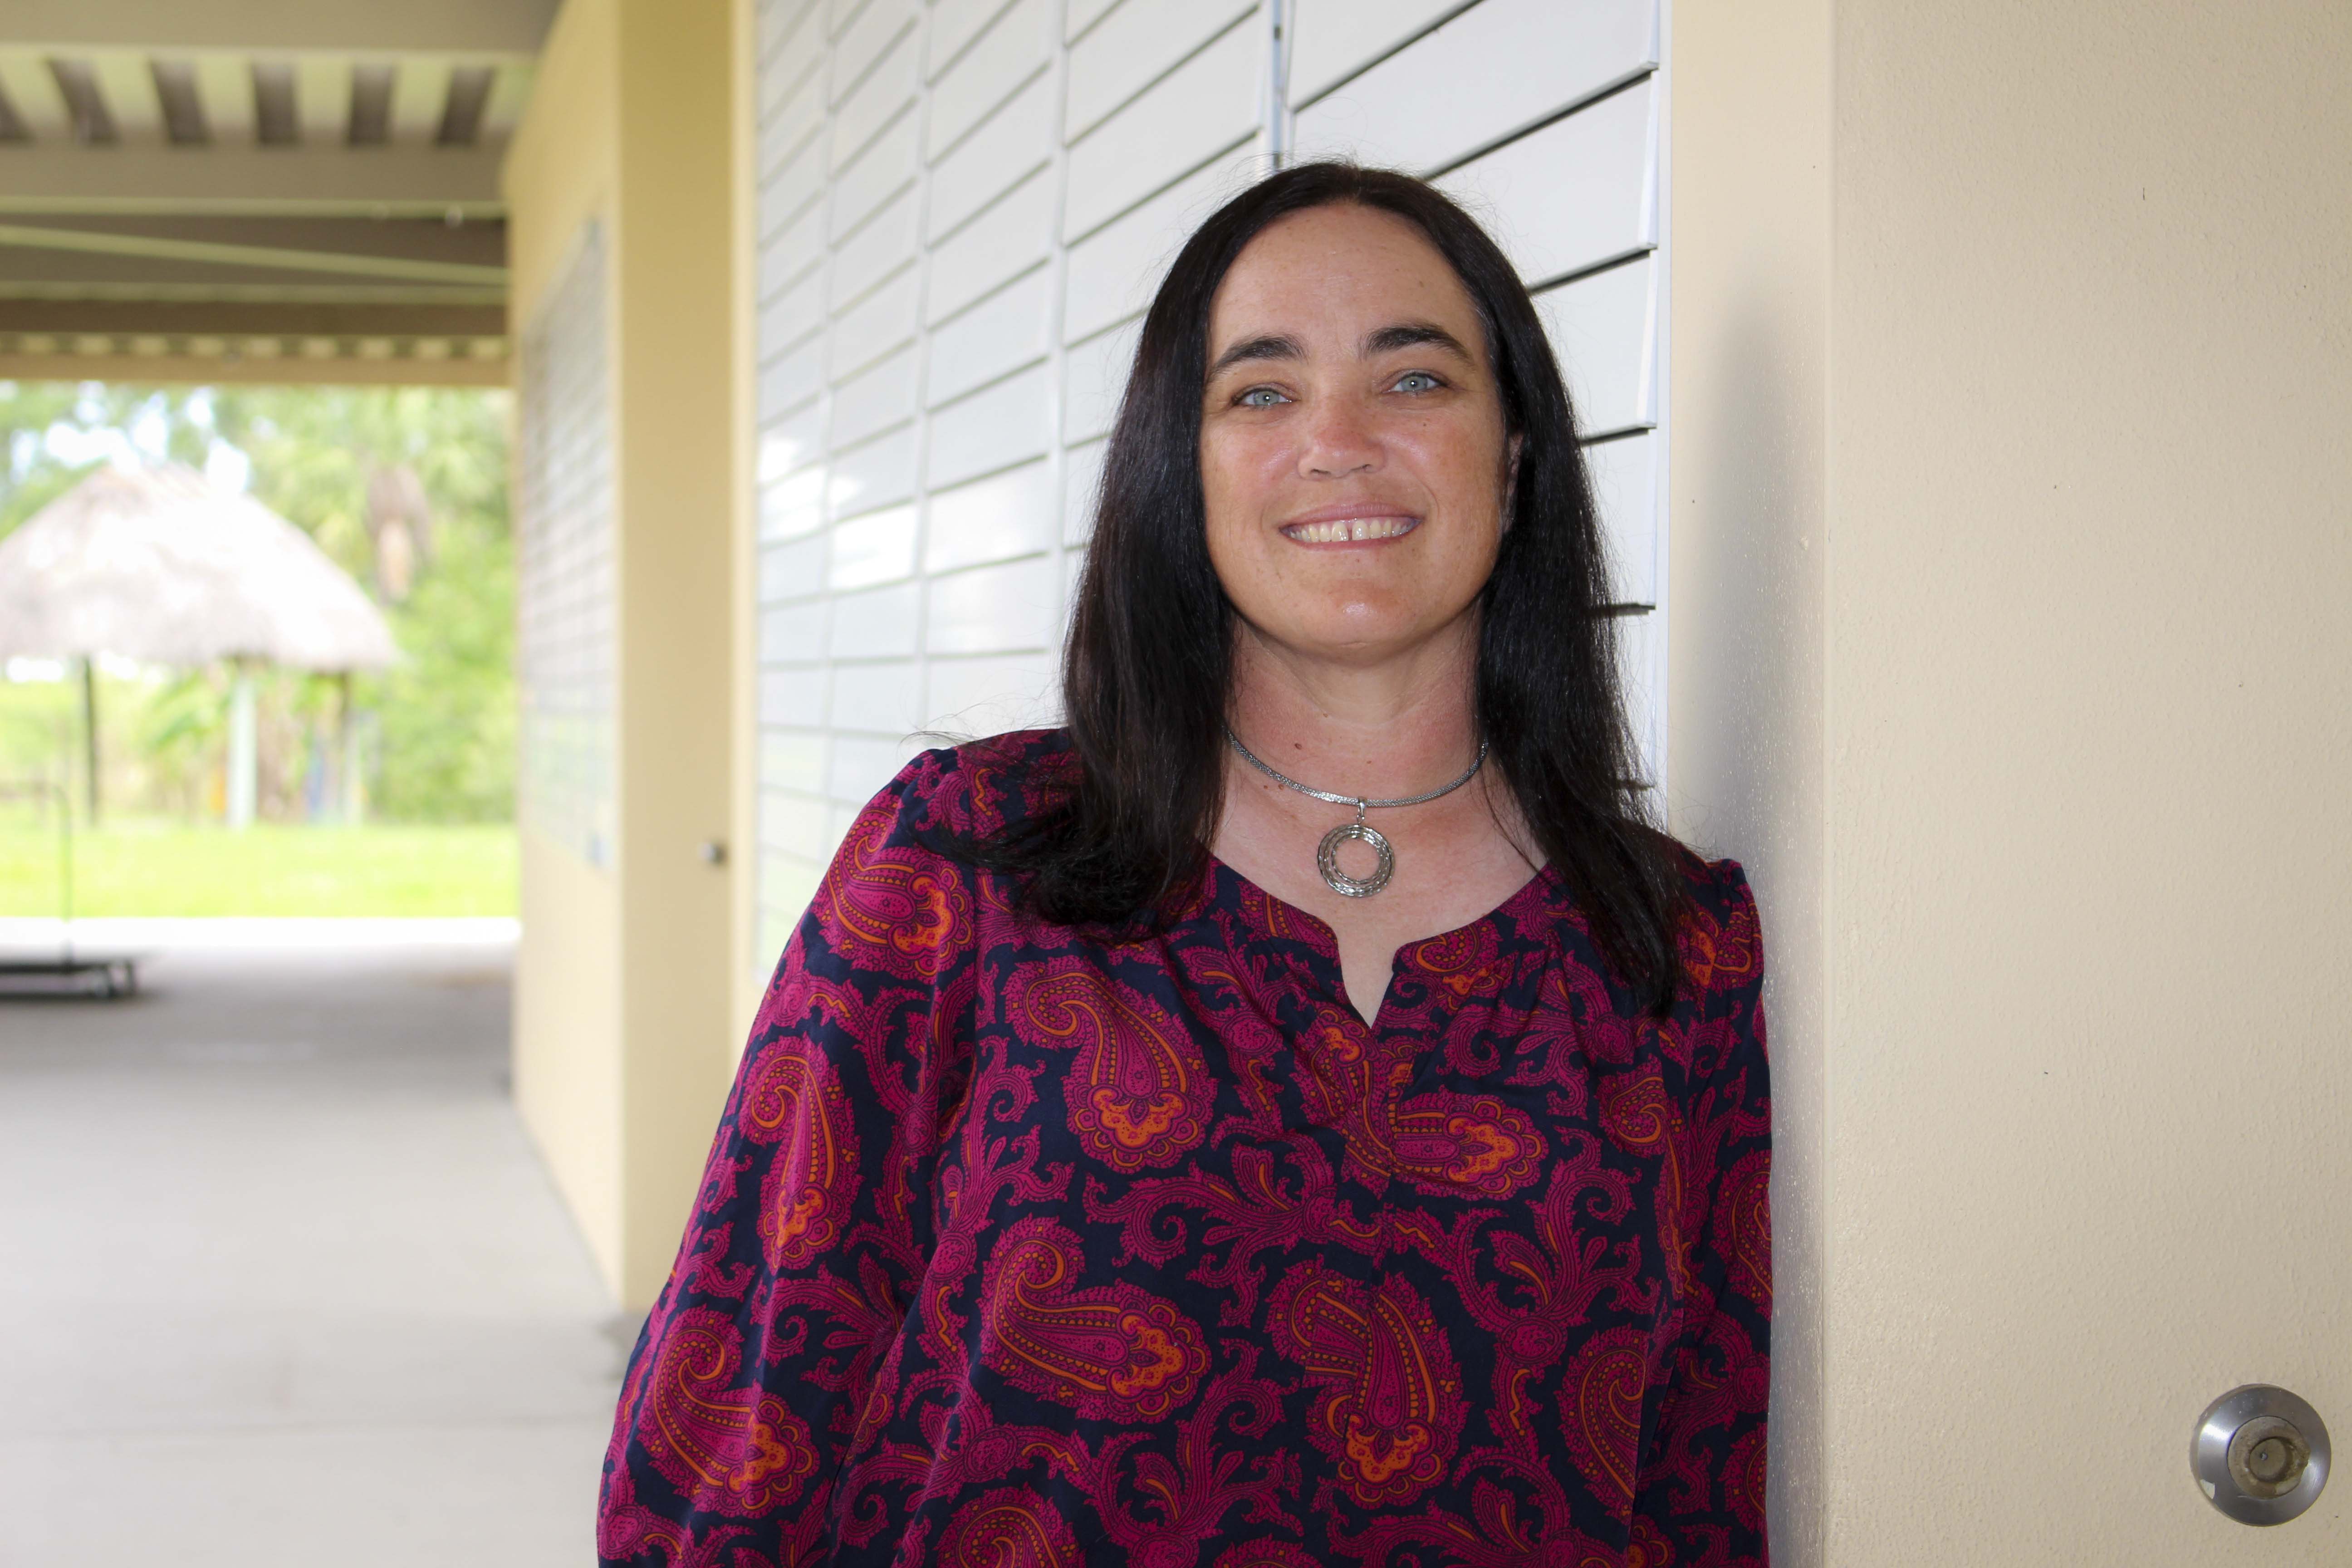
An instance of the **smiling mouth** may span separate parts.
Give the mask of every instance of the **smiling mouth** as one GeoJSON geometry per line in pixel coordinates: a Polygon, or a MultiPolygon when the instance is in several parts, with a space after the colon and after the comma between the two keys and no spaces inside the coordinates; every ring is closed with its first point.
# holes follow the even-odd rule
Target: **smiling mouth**
{"type": "Polygon", "coordinates": [[[1421,520],[1412,517],[1385,516],[1293,523],[1279,531],[1294,542],[1309,544],[1376,542],[1401,537],[1417,528],[1421,520]]]}

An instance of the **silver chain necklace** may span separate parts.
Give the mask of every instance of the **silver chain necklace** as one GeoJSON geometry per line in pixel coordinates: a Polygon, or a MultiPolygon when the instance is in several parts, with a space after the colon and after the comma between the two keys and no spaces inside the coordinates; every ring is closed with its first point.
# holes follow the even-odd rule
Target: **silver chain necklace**
{"type": "Polygon", "coordinates": [[[1366,898],[1380,892],[1392,878],[1395,861],[1391,840],[1363,821],[1367,810],[1415,805],[1446,795],[1469,782],[1481,769],[1489,749],[1483,739],[1475,760],[1460,776],[1436,790],[1407,797],[1375,799],[1316,789],[1291,779],[1253,753],[1226,725],[1223,732],[1234,751],[1249,764],[1288,789],[1330,804],[1355,806],[1355,821],[1331,829],[1319,841],[1317,858],[1321,878],[1336,892],[1348,898],[1366,898]],[[1378,857],[1376,868],[1369,878],[1352,878],[1339,869],[1337,858],[1340,846],[1354,839],[1370,844],[1378,857]]]}

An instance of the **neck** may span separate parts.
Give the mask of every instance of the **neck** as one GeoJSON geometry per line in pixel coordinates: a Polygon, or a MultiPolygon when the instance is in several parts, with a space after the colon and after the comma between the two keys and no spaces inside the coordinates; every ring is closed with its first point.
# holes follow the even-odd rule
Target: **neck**
{"type": "Polygon", "coordinates": [[[1384,659],[1354,664],[1314,657],[1273,643],[1245,625],[1240,627],[1234,651],[1232,727],[1254,753],[1297,783],[1335,793],[1391,798],[1426,793],[1457,777],[1476,754],[1478,741],[1473,714],[1477,634],[1475,616],[1465,616],[1421,646],[1384,659]]]}

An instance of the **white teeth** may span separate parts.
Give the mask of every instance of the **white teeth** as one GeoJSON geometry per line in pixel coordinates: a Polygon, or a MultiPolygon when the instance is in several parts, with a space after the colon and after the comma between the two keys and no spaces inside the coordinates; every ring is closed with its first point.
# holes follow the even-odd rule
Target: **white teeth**
{"type": "Polygon", "coordinates": [[[1401,536],[1417,525],[1417,520],[1399,517],[1380,517],[1338,520],[1293,525],[1283,531],[1297,542],[1309,543],[1369,542],[1401,536]]]}

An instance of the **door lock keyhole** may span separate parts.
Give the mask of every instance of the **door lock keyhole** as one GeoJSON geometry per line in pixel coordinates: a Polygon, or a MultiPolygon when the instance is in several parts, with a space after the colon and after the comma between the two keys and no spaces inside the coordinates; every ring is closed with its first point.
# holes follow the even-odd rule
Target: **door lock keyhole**
{"type": "Polygon", "coordinates": [[[2293,1393],[2269,1385],[2249,1384],[2233,1390],[2213,1402],[2201,1415],[2192,1440],[2191,1466],[2202,1491],[2215,1508],[2236,1521],[2253,1525],[2276,1525],[2294,1519],[2309,1508],[2326,1484],[2329,1459],[2327,1431],[2317,1412],[2293,1393]]]}
{"type": "Polygon", "coordinates": [[[2308,1464],[2311,1450],[2293,1424],[2275,1416],[2262,1416],[2248,1422],[2231,1436],[2228,1457],[2231,1478],[2248,1495],[2270,1500],[2283,1496],[2295,1489],[2308,1464]]]}

